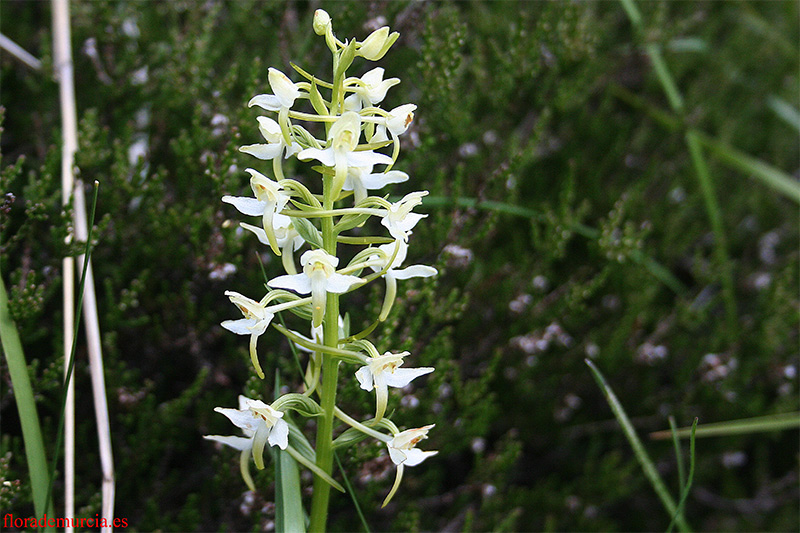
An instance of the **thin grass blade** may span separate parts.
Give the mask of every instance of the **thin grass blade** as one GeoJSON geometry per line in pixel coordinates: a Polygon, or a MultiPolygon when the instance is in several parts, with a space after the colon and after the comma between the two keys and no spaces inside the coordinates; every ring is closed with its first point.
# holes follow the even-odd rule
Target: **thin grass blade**
{"type": "MultiPolygon", "coordinates": [[[[696,431],[696,437],[726,436],[771,431],[775,431],[800,427],[800,412],[789,413],[714,423],[704,424],[698,427],[696,431]]],[[[650,434],[650,438],[656,440],[668,438],[671,434],[670,430],[654,432],[650,434]]],[[[678,429],[675,433],[678,438],[685,438],[692,435],[692,427],[678,429]]]]}
{"type": "Polygon", "coordinates": [[[654,464],[645,450],[621,404],[601,373],[593,363],[587,359],[586,363],[589,367],[596,381],[603,392],[617,420],[620,424],[626,437],[631,445],[645,475],[648,479],[669,515],[676,516],[676,525],[680,531],[687,532],[691,530],[682,513],[678,513],[678,509],[676,504],[656,469],[654,464]]]}

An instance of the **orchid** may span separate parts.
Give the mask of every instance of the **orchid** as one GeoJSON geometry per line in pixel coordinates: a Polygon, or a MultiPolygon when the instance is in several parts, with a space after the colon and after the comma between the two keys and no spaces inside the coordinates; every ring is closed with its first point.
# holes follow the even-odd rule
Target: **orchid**
{"type": "Polygon", "coordinates": [[[284,193],[281,185],[271,180],[256,170],[249,168],[245,170],[251,175],[250,184],[256,198],[225,196],[221,200],[232,205],[243,214],[251,216],[261,216],[263,221],[263,228],[267,236],[270,245],[276,255],[281,255],[274,229],[273,218],[276,213],[280,213],[289,201],[291,197],[284,193]]]}
{"type": "Polygon", "coordinates": [[[407,181],[409,177],[405,172],[394,170],[382,173],[372,173],[372,165],[368,166],[350,166],[344,183],[342,189],[348,191],[350,190],[354,191],[354,199],[356,204],[362,201],[367,195],[368,190],[380,189],[389,184],[400,183],[407,181]]]}
{"type": "MultiPolygon", "coordinates": [[[[379,351],[367,337],[387,318],[397,293],[397,280],[431,277],[438,272],[428,265],[405,266],[411,232],[426,215],[412,212],[429,192],[415,191],[392,203],[385,194],[372,195],[371,191],[412,180],[406,172],[393,169],[400,152],[399,136],[406,132],[414,118],[415,104],[404,104],[387,111],[379,107],[400,79],[386,77],[382,67],[370,67],[361,77],[348,76],[347,69],[363,60],[379,60],[399,37],[385,26],[361,40],[336,38],[330,14],[319,8],[314,14],[313,32],[323,37],[333,56],[333,78],[317,77],[296,64],[291,65],[304,80],[294,83],[278,69],[269,68],[270,94],[258,94],[248,104],[275,113],[278,117],[256,116],[263,142],[239,147],[241,152],[272,163],[271,178],[248,167],[253,197],[223,196],[223,200],[245,215],[261,217],[261,225],[241,222],[239,227],[250,232],[280,258],[284,273],[267,280],[268,293],[258,302],[231,290],[224,293],[242,312],[243,318],[221,322],[224,328],[236,334],[250,336],[250,357],[257,376],[266,377],[258,361],[257,342],[271,325],[303,351],[311,352],[306,369],[300,368],[301,392],[285,392],[270,405],[241,395],[238,409],[216,408],[242,430],[243,436],[206,435],[206,439],[239,449],[242,474],[250,490],[255,490],[248,468],[250,455],[261,469],[266,444],[283,449],[291,459],[309,468],[315,474],[308,531],[325,531],[331,487],[345,491],[332,477],[334,449],[352,444],[365,435],[385,443],[398,474],[384,506],[398,489],[405,466],[414,466],[438,452],[416,450],[415,445],[426,436],[433,425],[401,432],[388,415],[389,387],[402,388],[435,370],[431,367],[403,368],[408,352],[379,351]],[[379,316],[365,329],[351,334],[344,294],[383,278],[387,287],[379,316]],[[375,415],[362,423],[336,405],[341,365],[354,365],[345,375],[354,376],[362,390],[375,391],[375,415]],[[308,424],[295,424],[283,414],[288,410],[317,421],[313,446],[303,433],[308,424]],[[287,322],[310,319],[311,337],[300,334],[287,322]],[[283,163],[292,156],[305,163],[290,167],[299,177],[285,177],[283,163]],[[277,312],[292,309],[285,323],[272,324],[277,312]],[[293,109],[298,99],[306,100],[311,109],[293,109]],[[339,270],[341,249],[350,261],[339,270]],[[297,267],[295,253],[306,246],[297,267]],[[351,428],[340,432],[342,423],[351,428]]],[[[295,521],[286,530],[306,530],[302,512],[292,512],[295,521]]],[[[281,465],[280,480],[295,476],[281,465]]],[[[275,450],[283,466],[288,457],[275,450]]],[[[299,385],[291,380],[285,381],[287,387],[299,385]]],[[[265,259],[265,268],[276,266],[265,259]]],[[[371,308],[358,301],[361,310],[371,308]]],[[[288,486],[301,484],[288,479],[288,486]]],[[[360,315],[354,323],[364,323],[360,315]]]]}
{"type": "Polygon", "coordinates": [[[347,292],[355,285],[364,282],[361,278],[355,276],[339,274],[335,270],[340,258],[329,254],[322,249],[305,251],[300,260],[304,273],[280,276],[268,282],[269,287],[287,289],[302,294],[311,294],[312,301],[313,327],[319,326],[322,322],[326,306],[326,297],[327,293],[341,294],[347,292]]]}
{"type": "Polygon", "coordinates": [[[408,245],[404,239],[398,239],[391,243],[377,247],[384,252],[386,260],[381,261],[379,255],[371,256],[372,263],[371,267],[376,273],[386,269],[383,275],[386,282],[386,291],[383,306],[379,318],[383,322],[387,317],[391,309],[396,295],[397,285],[396,281],[422,277],[430,277],[437,274],[437,269],[424,265],[413,265],[402,269],[398,268],[406,260],[408,245]],[[394,258],[387,268],[387,263],[392,257],[394,258]]]}
{"type": "Polygon", "coordinates": [[[267,142],[266,144],[256,144],[243,146],[238,149],[243,152],[263,160],[272,160],[278,158],[283,154],[286,159],[301,150],[301,146],[296,141],[292,141],[291,144],[286,143],[281,131],[280,125],[269,117],[259,116],[257,120],[259,124],[259,131],[267,142]]]}
{"type": "Polygon", "coordinates": [[[386,352],[380,356],[366,358],[366,365],[361,367],[355,374],[362,389],[369,391],[376,389],[376,410],[375,421],[379,420],[384,416],[388,398],[388,387],[403,388],[416,378],[433,372],[435,369],[431,367],[415,368],[399,368],[403,363],[403,358],[410,353],[406,351],[399,353],[386,352]]]}
{"type": "Polygon", "coordinates": [[[428,458],[437,454],[437,451],[423,451],[415,448],[416,444],[427,438],[427,433],[435,426],[433,424],[422,427],[403,431],[396,434],[386,443],[389,455],[392,461],[397,467],[397,472],[395,482],[390,492],[381,506],[386,506],[393,496],[400,484],[405,466],[414,466],[418,465],[428,458]]]}
{"type": "Polygon", "coordinates": [[[347,175],[348,168],[352,166],[359,167],[371,166],[377,164],[392,164],[392,157],[369,150],[357,151],[361,127],[361,117],[356,113],[348,110],[332,125],[328,134],[328,147],[324,149],[310,147],[300,152],[297,157],[301,160],[316,159],[324,165],[335,169],[335,179],[332,187],[336,194],[342,189],[347,175]]]}
{"type": "Polygon", "coordinates": [[[255,490],[249,468],[247,456],[251,454],[258,469],[264,469],[263,452],[266,443],[284,450],[288,445],[289,428],[287,422],[282,420],[284,413],[275,409],[259,400],[255,400],[239,395],[239,409],[234,409],[217,407],[213,410],[224,415],[235,425],[243,430],[245,437],[233,436],[205,435],[204,439],[216,441],[241,451],[240,464],[242,475],[249,488],[255,490]]]}
{"type": "Polygon", "coordinates": [[[422,203],[422,198],[428,194],[428,191],[411,192],[399,201],[391,205],[382,219],[381,222],[395,239],[407,241],[409,233],[418,222],[427,215],[412,213],[413,208],[422,203]]]}

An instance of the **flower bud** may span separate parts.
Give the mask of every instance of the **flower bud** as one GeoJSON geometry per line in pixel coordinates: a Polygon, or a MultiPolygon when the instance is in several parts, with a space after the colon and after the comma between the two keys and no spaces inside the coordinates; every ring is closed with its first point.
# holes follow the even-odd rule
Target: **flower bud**
{"type": "Polygon", "coordinates": [[[331,19],[329,15],[325,10],[321,9],[317,9],[314,14],[313,23],[313,28],[315,33],[320,36],[325,35],[331,26],[331,19]]]}
{"type": "Polygon", "coordinates": [[[358,55],[370,61],[376,61],[382,58],[394,42],[400,35],[396,32],[389,34],[389,26],[384,26],[370,34],[362,43],[358,51],[358,55]]]}

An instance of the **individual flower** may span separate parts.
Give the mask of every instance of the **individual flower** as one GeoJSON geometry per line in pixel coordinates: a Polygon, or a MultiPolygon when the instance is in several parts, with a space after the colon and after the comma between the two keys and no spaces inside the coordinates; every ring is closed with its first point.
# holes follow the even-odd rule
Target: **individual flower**
{"type": "Polygon", "coordinates": [[[419,464],[429,457],[437,454],[437,451],[423,451],[415,448],[416,444],[427,438],[427,434],[435,425],[430,425],[420,428],[412,429],[400,432],[387,442],[387,446],[390,457],[393,462],[397,467],[397,473],[395,483],[381,506],[385,506],[393,496],[400,484],[405,466],[415,466],[419,464]]]}
{"type": "MultiPolygon", "coordinates": [[[[304,240],[297,231],[292,221],[292,217],[280,214],[275,214],[272,219],[273,229],[276,245],[282,251],[281,256],[284,267],[289,273],[296,273],[293,252],[297,250],[304,244],[304,240]]],[[[263,228],[244,223],[240,223],[240,227],[249,231],[255,234],[260,242],[264,244],[270,245],[269,237],[263,228]]]]}
{"type": "Polygon", "coordinates": [[[389,140],[387,133],[387,129],[394,142],[398,142],[398,137],[407,131],[414,118],[414,112],[418,106],[412,104],[405,104],[395,108],[388,112],[388,117],[379,116],[373,121],[377,124],[375,133],[369,142],[381,142],[389,140]]]}
{"type": "Polygon", "coordinates": [[[274,317],[273,309],[260,302],[257,302],[234,291],[226,291],[225,295],[229,297],[230,301],[240,309],[245,318],[234,320],[228,320],[221,323],[222,327],[234,333],[241,335],[250,335],[250,352],[251,360],[259,377],[263,379],[264,375],[257,357],[257,338],[264,333],[274,317]]]}
{"type": "Polygon", "coordinates": [[[376,61],[382,58],[391,46],[399,37],[399,33],[395,32],[391,33],[389,27],[385,26],[373,32],[361,43],[356,54],[370,61],[376,61]]]}
{"type": "Polygon", "coordinates": [[[383,81],[384,69],[380,67],[376,67],[363,75],[360,79],[354,79],[353,94],[345,99],[345,105],[347,109],[357,111],[364,107],[374,106],[383,101],[389,88],[400,83],[399,78],[391,78],[383,81]]]}
{"type": "Polygon", "coordinates": [[[273,217],[284,209],[290,198],[289,194],[284,193],[281,185],[271,180],[254,169],[245,169],[251,176],[250,184],[256,198],[225,196],[221,200],[232,205],[245,215],[262,217],[263,227],[273,251],[276,255],[281,255],[274,229],[273,217]]]}
{"type": "Polygon", "coordinates": [[[348,167],[347,176],[343,186],[343,190],[352,190],[354,193],[354,200],[356,204],[365,198],[368,190],[373,190],[380,189],[390,184],[406,182],[409,177],[405,172],[394,170],[382,173],[372,173],[373,165],[363,167],[355,166],[348,167]]]}
{"type": "Polygon", "coordinates": [[[312,323],[315,328],[321,324],[326,307],[326,299],[327,293],[343,294],[355,285],[364,281],[355,276],[338,274],[335,269],[339,262],[339,258],[319,249],[305,251],[300,260],[304,273],[280,276],[268,282],[269,287],[292,290],[300,294],[311,294],[312,302],[312,323]]]}
{"type": "Polygon", "coordinates": [[[240,151],[256,157],[262,160],[270,160],[281,157],[282,152],[285,158],[287,158],[301,150],[300,145],[294,141],[290,144],[286,143],[282,134],[279,124],[275,121],[268,117],[260,116],[256,118],[259,124],[259,130],[267,143],[248,145],[240,147],[240,151]]]}
{"type": "Polygon", "coordinates": [[[213,410],[224,415],[235,425],[243,430],[245,437],[233,436],[205,435],[205,439],[219,442],[241,451],[240,461],[241,473],[250,490],[256,490],[249,472],[248,455],[252,455],[258,469],[264,469],[263,454],[264,447],[267,443],[285,450],[288,445],[289,428],[287,422],[282,419],[284,414],[259,400],[255,400],[239,395],[239,409],[234,409],[217,407],[213,410]]]}
{"type": "Polygon", "coordinates": [[[386,282],[386,291],[383,306],[379,317],[379,321],[384,321],[388,315],[395,299],[397,287],[396,281],[420,277],[430,277],[437,274],[437,269],[424,265],[414,265],[404,268],[398,268],[406,260],[408,245],[404,239],[398,239],[391,243],[377,247],[385,253],[385,261],[380,261],[380,256],[372,256],[371,260],[376,262],[370,266],[375,272],[379,272],[387,268],[387,263],[392,260],[383,276],[386,282]]]}
{"type": "Polygon", "coordinates": [[[301,95],[300,86],[294,83],[282,72],[274,68],[270,67],[268,73],[268,79],[274,94],[263,94],[255,96],[248,102],[248,107],[257,106],[270,111],[276,111],[287,110],[292,107],[296,99],[301,95]]]}
{"type": "Polygon", "coordinates": [[[362,389],[369,391],[376,389],[376,421],[380,420],[384,415],[388,399],[388,387],[403,388],[416,378],[433,372],[435,369],[431,367],[415,368],[399,368],[403,363],[403,358],[410,353],[406,351],[398,354],[387,352],[380,356],[366,358],[366,365],[361,367],[355,374],[362,389]]]}
{"type": "Polygon", "coordinates": [[[317,9],[314,14],[312,25],[315,33],[321,36],[325,35],[327,31],[331,29],[332,24],[330,15],[326,11],[322,9],[317,9]]]}
{"type": "Polygon", "coordinates": [[[399,201],[391,205],[381,220],[381,224],[386,227],[395,239],[402,240],[407,242],[409,233],[418,222],[427,215],[412,213],[413,208],[422,203],[422,198],[428,194],[428,191],[416,191],[408,194],[399,201]]]}
{"type": "Polygon", "coordinates": [[[316,159],[324,165],[335,169],[335,178],[332,188],[334,197],[341,191],[347,176],[348,167],[365,167],[377,164],[392,164],[392,157],[369,150],[356,151],[361,133],[361,117],[353,111],[347,111],[341,115],[331,127],[328,134],[328,148],[320,149],[311,147],[301,151],[297,156],[300,160],[316,159]]]}

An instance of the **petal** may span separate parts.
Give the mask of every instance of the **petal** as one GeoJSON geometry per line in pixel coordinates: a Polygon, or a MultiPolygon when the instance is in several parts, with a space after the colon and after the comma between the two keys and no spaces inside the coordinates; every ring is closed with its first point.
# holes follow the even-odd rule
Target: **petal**
{"type": "Polygon", "coordinates": [[[437,454],[437,451],[425,451],[414,448],[404,451],[406,456],[406,460],[402,463],[407,466],[415,466],[419,464],[429,457],[437,454]]]}
{"type": "Polygon", "coordinates": [[[268,80],[273,91],[284,107],[288,108],[292,106],[295,99],[299,96],[300,92],[295,84],[282,72],[274,68],[269,68],[268,75],[268,80]]]}
{"type": "Polygon", "coordinates": [[[404,463],[407,457],[405,452],[397,448],[389,446],[388,451],[391,459],[395,465],[400,465],[404,463]]]}
{"type": "Polygon", "coordinates": [[[263,425],[263,420],[257,418],[248,410],[244,411],[235,409],[216,407],[214,411],[224,415],[237,427],[251,431],[257,431],[259,426],[263,425]]]}
{"type": "Polygon", "coordinates": [[[281,419],[277,421],[270,431],[268,441],[271,446],[277,446],[284,451],[288,445],[288,441],[289,427],[286,421],[281,419]]]}
{"type": "Polygon", "coordinates": [[[401,171],[394,170],[384,173],[369,174],[365,176],[362,176],[361,181],[366,189],[379,189],[389,184],[401,183],[407,181],[409,178],[408,174],[401,171]]]}
{"type": "Polygon", "coordinates": [[[265,94],[261,94],[253,97],[248,103],[248,107],[257,106],[270,111],[278,111],[282,108],[281,100],[277,96],[265,94]]]}
{"type": "Polygon", "coordinates": [[[273,288],[281,288],[294,291],[300,294],[309,294],[311,291],[311,283],[309,277],[304,274],[298,274],[294,275],[283,275],[273,279],[268,282],[268,285],[273,288]]]}
{"type": "Polygon", "coordinates": [[[362,282],[361,278],[350,275],[345,275],[334,273],[327,279],[326,288],[328,292],[339,294],[345,293],[356,284],[362,282]]]}
{"type": "Polygon", "coordinates": [[[259,124],[259,130],[267,141],[271,143],[279,143],[282,136],[280,125],[274,120],[265,116],[258,116],[257,120],[259,124]]]}
{"type": "Polygon", "coordinates": [[[361,167],[378,164],[390,164],[393,162],[391,157],[369,150],[367,151],[356,151],[347,153],[347,165],[361,167]]]}
{"type": "Polygon", "coordinates": [[[361,388],[367,391],[371,391],[373,388],[373,376],[370,371],[368,366],[363,366],[356,371],[355,375],[360,384],[361,388]]]}
{"type": "Polygon", "coordinates": [[[243,214],[251,216],[262,216],[267,206],[267,202],[263,202],[251,197],[243,197],[223,196],[222,201],[232,205],[243,214]]]}
{"type": "Polygon", "coordinates": [[[260,144],[248,145],[240,147],[239,151],[256,157],[262,160],[271,160],[279,156],[283,145],[276,143],[271,143],[269,144],[260,144]]]}
{"type": "Polygon", "coordinates": [[[402,388],[408,385],[413,380],[420,376],[428,374],[434,371],[435,369],[431,367],[423,367],[419,368],[398,368],[393,371],[395,372],[384,372],[383,377],[387,385],[396,388],[402,388]]]}
{"type": "Polygon", "coordinates": [[[252,439],[243,437],[233,436],[205,435],[202,437],[207,440],[216,441],[241,451],[244,450],[248,450],[252,448],[252,439]]]}
{"type": "Polygon", "coordinates": [[[435,268],[423,265],[413,265],[404,269],[392,270],[392,273],[395,278],[402,280],[419,277],[428,277],[435,276],[438,272],[435,268]]]}
{"type": "Polygon", "coordinates": [[[297,158],[304,161],[311,159],[316,159],[326,166],[333,167],[335,163],[334,152],[332,148],[322,149],[312,148],[308,148],[301,151],[297,154],[297,158]]]}
{"type": "Polygon", "coordinates": [[[258,321],[255,319],[243,319],[225,321],[221,323],[222,327],[238,335],[250,335],[253,333],[253,329],[258,321]]]}

